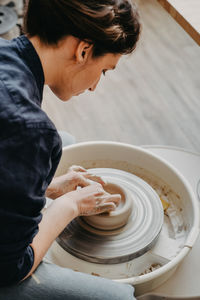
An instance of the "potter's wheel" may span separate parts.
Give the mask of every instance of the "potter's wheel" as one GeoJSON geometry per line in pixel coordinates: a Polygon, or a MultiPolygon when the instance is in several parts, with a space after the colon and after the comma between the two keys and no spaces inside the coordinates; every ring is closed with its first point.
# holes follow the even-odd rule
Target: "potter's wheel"
{"type": "Polygon", "coordinates": [[[86,261],[102,264],[108,263],[111,264],[115,264],[129,261],[134,258],[139,257],[153,247],[156,242],[162,227],[163,221],[163,208],[159,197],[152,187],[140,178],[127,172],[121,170],[109,168],[95,168],[88,171],[93,174],[100,176],[107,182],[111,182],[124,190],[129,196],[132,202],[132,211],[125,225],[118,228],[105,230],[100,228],[93,227],[90,222],[87,222],[85,218],[79,217],[71,222],[60,235],[57,239],[57,241],[63,249],[73,255],[86,261]]]}
{"type": "Polygon", "coordinates": [[[111,279],[123,283],[131,284],[135,287],[137,295],[142,294],[158,287],[171,277],[171,279],[164,286],[165,288],[160,287],[159,292],[166,292],[171,295],[199,295],[198,275],[200,271],[197,263],[199,252],[199,244],[191,251],[197,238],[199,231],[199,206],[194,194],[200,193],[198,182],[199,180],[199,167],[200,160],[199,155],[194,155],[185,151],[180,151],[173,149],[168,149],[153,148],[152,150],[155,154],[138,147],[126,144],[111,142],[89,142],[78,144],[64,148],[62,157],[55,176],[65,175],[70,165],[80,165],[87,169],[94,168],[112,168],[125,171],[129,174],[135,174],[150,184],[162,200],[166,200],[169,204],[165,210],[164,219],[161,231],[155,244],[151,249],[142,255],[125,262],[113,264],[92,262],[79,258],[77,254],[67,251],[56,242],[53,243],[47,254],[46,258],[52,262],[62,267],[85,273],[111,279]],[[189,179],[190,184],[182,175],[189,179]],[[175,271],[177,272],[175,276],[172,276],[175,271]],[[196,254],[186,256],[190,253],[196,254]],[[159,159],[160,155],[164,159],[159,159]]]}

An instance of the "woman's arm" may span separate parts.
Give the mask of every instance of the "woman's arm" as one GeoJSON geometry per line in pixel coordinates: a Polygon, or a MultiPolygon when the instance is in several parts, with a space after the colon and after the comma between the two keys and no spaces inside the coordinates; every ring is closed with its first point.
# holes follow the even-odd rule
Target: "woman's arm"
{"type": "Polygon", "coordinates": [[[34,263],[32,268],[28,275],[24,279],[31,275],[37,267],[53,242],[56,238],[62,231],[72,219],[80,215],[90,215],[104,212],[114,210],[121,199],[121,195],[111,195],[105,192],[100,184],[96,183],[89,186],[83,188],[79,190],[73,191],[62,196],[58,198],[48,207],[44,213],[41,223],[39,225],[39,231],[33,240],[31,245],[34,251],[34,263]]]}
{"type": "Polygon", "coordinates": [[[31,275],[37,267],[53,242],[71,220],[77,216],[77,213],[72,201],[71,202],[66,195],[59,198],[52,203],[44,212],[42,220],[39,225],[39,231],[33,240],[31,245],[33,249],[34,253],[34,263],[32,268],[28,275],[24,279],[31,275]]]}

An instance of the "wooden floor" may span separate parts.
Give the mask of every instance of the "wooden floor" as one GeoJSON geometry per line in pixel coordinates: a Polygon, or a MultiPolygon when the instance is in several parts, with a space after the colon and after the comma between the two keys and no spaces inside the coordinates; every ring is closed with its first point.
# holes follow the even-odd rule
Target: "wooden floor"
{"type": "Polygon", "coordinates": [[[81,96],[72,98],[68,103],[62,103],[46,87],[44,95],[43,108],[54,122],[58,130],[66,130],[76,137],[77,141],[108,140],[124,142],[136,145],[146,145],[155,144],[176,146],[200,152],[200,48],[160,5],[156,0],[137,0],[141,13],[143,25],[143,31],[137,50],[130,56],[124,57],[115,71],[110,71],[102,79],[98,87],[94,93],[88,92],[81,96]]]}

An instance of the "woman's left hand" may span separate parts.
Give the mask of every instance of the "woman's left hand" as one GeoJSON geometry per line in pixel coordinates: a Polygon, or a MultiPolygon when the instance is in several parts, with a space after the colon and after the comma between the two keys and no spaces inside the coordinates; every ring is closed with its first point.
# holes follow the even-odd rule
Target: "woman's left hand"
{"type": "Polygon", "coordinates": [[[91,184],[91,180],[100,183],[103,187],[105,184],[101,177],[91,174],[87,171],[87,170],[80,166],[72,165],[68,170],[66,174],[54,178],[49,186],[46,191],[46,196],[52,199],[55,199],[69,192],[76,190],[78,186],[83,187],[85,187],[91,184]]]}

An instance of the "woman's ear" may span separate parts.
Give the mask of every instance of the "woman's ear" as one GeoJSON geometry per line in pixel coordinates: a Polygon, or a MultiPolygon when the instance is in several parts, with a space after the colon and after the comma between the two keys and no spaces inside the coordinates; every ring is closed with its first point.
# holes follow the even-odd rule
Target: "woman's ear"
{"type": "Polygon", "coordinates": [[[89,43],[84,41],[80,41],[77,46],[75,54],[76,62],[78,63],[82,63],[82,64],[86,62],[88,59],[88,58],[92,56],[93,46],[93,44],[89,44],[89,43]]]}

